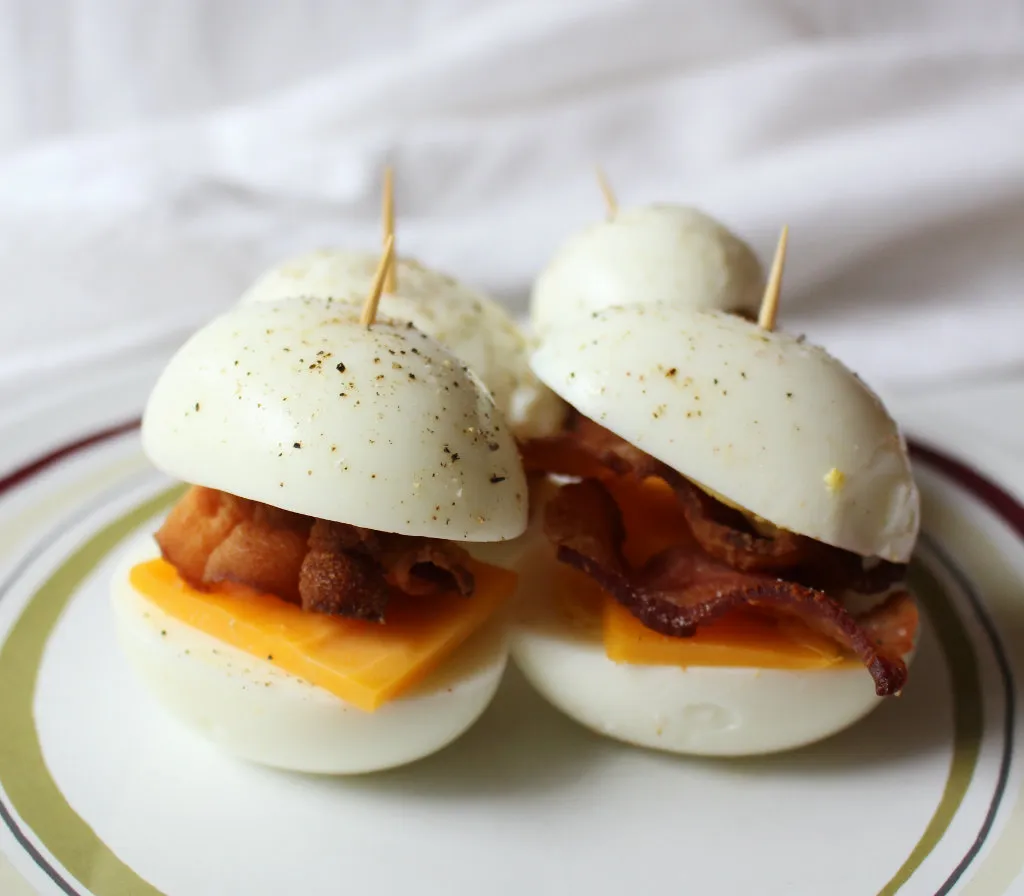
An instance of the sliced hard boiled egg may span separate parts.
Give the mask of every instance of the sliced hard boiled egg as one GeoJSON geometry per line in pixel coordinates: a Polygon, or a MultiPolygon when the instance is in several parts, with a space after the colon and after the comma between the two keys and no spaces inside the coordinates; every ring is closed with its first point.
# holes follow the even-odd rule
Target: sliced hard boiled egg
{"type": "Polygon", "coordinates": [[[164,610],[130,583],[131,568],[159,555],[153,540],[146,536],[128,547],[112,580],[112,603],[118,639],[128,662],[171,714],[219,747],[240,758],[283,769],[324,774],[358,774],[399,766],[437,752],[468,729],[491,702],[506,665],[508,644],[497,617],[484,624],[420,682],[370,713],[258,656],[204,633],[164,610]]]}
{"type": "Polygon", "coordinates": [[[712,756],[748,756],[792,749],[824,739],[856,723],[883,702],[876,696],[872,678],[859,662],[803,658],[806,668],[760,668],[751,666],[635,664],[610,660],[600,613],[552,586],[572,579],[561,574],[549,548],[533,553],[520,580],[521,603],[511,635],[512,658],[534,688],[549,702],[572,719],[602,735],[639,746],[681,754],[712,756]]]}

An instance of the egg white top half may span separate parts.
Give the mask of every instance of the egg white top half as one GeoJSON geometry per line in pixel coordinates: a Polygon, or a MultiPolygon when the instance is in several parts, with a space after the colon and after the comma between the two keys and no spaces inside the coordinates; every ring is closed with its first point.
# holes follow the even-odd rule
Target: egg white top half
{"type": "Polygon", "coordinates": [[[142,432],[144,450],[157,467],[178,478],[307,515],[390,532],[463,541],[493,541],[515,538],[526,529],[527,487],[515,440],[485,388],[463,362],[409,324],[380,319],[369,329],[358,322],[358,308],[319,300],[294,299],[237,306],[203,327],[176,353],[158,380],[145,409],[142,432]]]}
{"type": "Polygon", "coordinates": [[[729,311],[757,315],[764,288],[764,276],[760,262],[750,246],[716,220],[696,209],[677,205],[656,205],[618,210],[607,219],[595,223],[566,240],[541,271],[534,284],[531,299],[531,327],[541,339],[553,328],[563,327],[596,311],[613,305],[663,303],[686,308],[729,311]]]}
{"type": "MultiPolygon", "coordinates": [[[[490,391],[517,438],[524,439],[554,434],[565,418],[565,405],[530,371],[528,342],[518,325],[499,303],[464,283],[410,259],[396,260],[396,292],[381,297],[380,314],[396,320],[408,321],[440,343],[476,373],[490,391]]],[[[241,303],[273,302],[298,295],[361,305],[370,288],[380,257],[372,253],[334,249],[321,249],[296,257],[266,272],[242,295],[241,303]]]]}
{"type": "Polygon", "coordinates": [[[783,331],[767,331],[733,314],[695,311],[663,304],[611,307],[548,334],[531,360],[540,378],[582,413],[689,478],[777,526],[864,556],[905,563],[913,549],[919,529],[919,498],[903,436],[879,399],[859,378],[821,348],[783,331]]]}

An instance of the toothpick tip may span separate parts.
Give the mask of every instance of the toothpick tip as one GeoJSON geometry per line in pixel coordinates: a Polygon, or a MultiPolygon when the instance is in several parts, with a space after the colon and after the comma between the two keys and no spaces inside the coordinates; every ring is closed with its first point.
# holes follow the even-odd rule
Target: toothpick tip
{"type": "Polygon", "coordinates": [[[774,330],[776,321],[787,248],[789,231],[788,224],[784,224],[781,231],[758,317],[758,324],[761,328],[769,331],[774,330]]]}
{"type": "Polygon", "coordinates": [[[608,218],[614,217],[618,210],[618,206],[617,199],[604,170],[600,165],[596,165],[595,172],[599,187],[604,198],[608,218]]]}
{"type": "Polygon", "coordinates": [[[385,241],[385,248],[375,273],[371,288],[364,305],[360,318],[360,323],[368,328],[375,322],[377,311],[383,290],[384,282],[388,271],[392,266],[394,247],[394,235],[389,235],[385,241]]]}
{"type": "MultiPolygon", "coordinates": [[[[384,170],[384,177],[382,203],[382,224],[384,245],[387,246],[387,240],[394,237],[394,209],[393,186],[393,168],[389,163],[384,170]]],[[[384,292],[391,294],[397,290],[397,274],[396,265],[390,264],[385,273],[383,288],[384,292]]]]}

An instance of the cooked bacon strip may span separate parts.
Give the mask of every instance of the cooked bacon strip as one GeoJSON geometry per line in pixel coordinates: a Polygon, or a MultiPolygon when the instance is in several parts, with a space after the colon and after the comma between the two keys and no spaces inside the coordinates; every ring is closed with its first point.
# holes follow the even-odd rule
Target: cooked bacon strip
{"type": "Polygon", "coordinates": [[[738,570],[749,571],[781,570],[800,565],[814,549],[810,539],[781,529],[769,537],[753,531],[741,513],[723,504],[665,465],[660,465],[658,472],[673,488],[696,540],[708,553],[738,570]]]}
{"type": "Polygon", "coordinates": [[[465,596],[472,595],[474,588],[474,578],[465,565],[467,557],[466,552],[452,544],[424,539],[416,546],[409,546],[407,537],[395,536],[401,542],[393,546],[389,544],[385,547],[381,556],[387,575],[388,581],[404,593],[412,595],[428,595],[444,592],[456,591],[465,596]]]}
{"type": "Polygon", "coordinates": [[[750,572],[785,573],[786,578],[820,590],[849,590],[864,593],[879,593],[902,581],[906,573],[906,565],[881,561],[867,567],[861,556],[782,529],[775,529],[770,535],[756,531],[742,513],[722,503],[677,472],[588,418],[577,416],[569,429],[551,439],[542,452],[536,451],[535,456],[549,461],[551,472],[569,475],[593,475],[579,459],[589,457],[617,475],[627,475],[642,479],[656,475],[669,483],[679,499],[694,537],[707,553],[736,569],[750,572]]]}
{"type": "Polygon", "coordinates": [[[179,500],[154,536],[164,558],[174,565],[184,580],[194,587],[201,587],[204,582],[207,561],[214,549],[228,537],[236,526],[250,516],[252,502],[209,488],[193,486],[179,500]]]}
{"type": "Polygon", "coordinates": [[[793,615],[859,657],[872,675],[878,696],[898,694],[906,681],[907,669],[890,630],[893,618],[906,630],[910,630],[906,615],[879,613],[870,619],[870,632],[841,605],[821,591],[763,574],[738,571],[693,546],[672,547],[650,559],[641,569],[631,569],[622,553],[621,514],[606,486],[594,479],[564,486],[547,506],[544,531],[556,546],[558,559],[587,574],[648,627],[663,634],[680,637],[692,635],[698,626],[744,606],[793,615]]]}
{"type": "Polygon", "coordinates": [[[302,528],[276,528],[256,518],[239,523],[231,532],[211,553],[206,563],[203,582],[207,584],[229,581],[245,584],[261,591],[274,594],[289,602],[300,603],[299,572],[307,552],[307,540],[310,527],[308,520],[302,528]]]}
{"type": "Polygon", "coordinates": [[[885,601],[857,617],[858,622],[878,648],[890,654],[905,655],[914,647],[914,640],[919,624],[919,614],[917,605],[909,592],[901,590],[893,593],[885,601]]]}
{"type": "Polygon", "coordinates": [[[544,529],[547,536],[558,549],[560,557],[562,552],[571,552],[611,576],[625,577],[629,567],[622,551],[626,533],[621,511],[607,488],[596,480],[588,479],[561,488],[545,507],[544,529]]]}
{"type": "MultiPolygon", "coordinates": [[[[907,669],[901,653],[888,648],[883,637],[876,641],[856,618],[825,592],[788,581],[758,574],[738,573],[707,556],[684,549],[670,549],[651,559],[637,575],[631,587],[632,598],[639,612],[633,611],[649,628],[669,634],[661,625],[694,627],[700,623],[712,621],[735,609],[746,607],[795,616],[815,631],[837,642],[862,661],[872,675],[878,696],[898,695],[906,681],[907,669]]],[[[879,616],[875,625],[875,633],[883,636],[885,617],[879,616]]]]}
{"type": "Polygon", "coordinates": [[[313,524],[309,539],[309,549],[302,562],[297,584],[303,610],[379,622],[384,620],[384,611],[392,595],[391,589],[380,566],[375,562],[370,552],[359,549],[365,542],[356,527],[320,520],[313,524]]]}
{"type": "Polygon", "coordinates": [[[446,542],[379,532],[349,525],[314,519],[207,488],[193,486],[174,507],[155,536],[163,554],[189,584],[199,588],[226,581],[248,585],[303,606],[305,610],[382,621],[386,605],[397,592],[420,598],[454,590],[464,595],[473,594],[474,582],[464,550],[446,542]]]}
{"type": "Polygon", "coordinates": [[[784,573],[785,577],[819,590],[848,590],[866,594],[880,593],[904,580],[907,565],[878,560],[870,564],[857,554],[778,528],[770,536],[756,532],[739,512],[723,504],[663,464],[658,475],[668,481],[679,499],[694,537],[708,553],[735,568],[743,571],[784,573]]]}
{"type": "Polygon", "coordinates": [[[879,594],[906,580],[907,564],[899,564],[878,559],[873,563],[853,553],[815,542],[820,548],[806,565],[796,572],[800,581],[806,585],[828,591],[840,591],[845,590],[865,594],[879,594]]]}
{"type": "Polygon", "coordinates": [[[580,416],[576,419],[572,433],[576,442],[596,459],[619,475],[632,475],[640,479],[659,474],[664,465],[637,447],[588,418],[580,416]]]}
{"type": "Polygon", "coordinates": [[[645,453],[588,418],[575,413],[562,431],[555,435],[530,440],[519,445],[524,464],[527,472],[544,473],[570,476],[602,478],[611,472],[620,475],[632,474],[641,478],[655,474],[657,462],[645,453]]]}

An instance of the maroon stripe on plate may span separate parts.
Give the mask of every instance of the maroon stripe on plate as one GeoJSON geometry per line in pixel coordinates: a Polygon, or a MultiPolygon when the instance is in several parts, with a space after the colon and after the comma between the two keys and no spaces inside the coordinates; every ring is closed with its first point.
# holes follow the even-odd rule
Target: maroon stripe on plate
{"type": "Polygon", "coordinates": [[[124,434],[138,428],[141,422],[140,418],[135,418],[91,434],[57,448],[43,456],[29,462],[0,478],[0,495],[66,458],[95,445],[124,434]]]}
{"type": "Polygon", "coordinates": [[[941,472],[973,494],[1004,520],[1024,540],[1024,505],[1012,495],[972,467],[932,447],[912,439],[908,445],[912,456],[941,472]]]}

